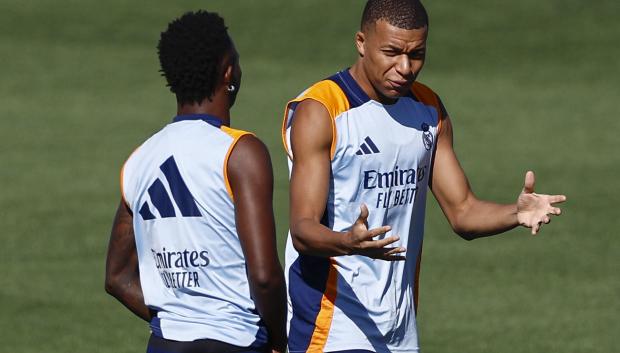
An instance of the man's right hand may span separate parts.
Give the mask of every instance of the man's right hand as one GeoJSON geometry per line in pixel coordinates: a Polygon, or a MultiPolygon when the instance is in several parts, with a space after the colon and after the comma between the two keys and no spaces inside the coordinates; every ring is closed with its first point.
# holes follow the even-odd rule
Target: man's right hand
{"type": "Polygon", "coordinates": [[[400,261],[405,260],[405,256],[400,255],[407,250],[402,247],[387,247],[401,239],[397,236],[390,236],[377,240],[373,240],[374,237],[388,232],[392,229],[389,225],[375,228],[369,230],[367,220],[369,213],[367,206],[363,203],[358,218],[352,226],[349,232],[347,232],[343,240],[345,248],[350,249],[350,255],[360,255],[369,257],[375,259],[379,259],[389,261],[400,261]]]}
{"type": "Polygon", "coordinates": [[[292,244],[300,254],[323,257],[351,255],[360,255],[372,258],[393,261],[404,260],[404,247],[387,247],[400,239],[392,236],[377,240],[372,239],[391,230],[389,225],[369,230],[367,225],[368,209],[364,204],[358,218],[347,232],[334,231],[320,221],[324,218],[330,188],[332,149],[335,142],[333,132],[333,118],[323,104],[313,99],[306,99],[297,104],[290,134],[292,168],[290,186],[291,224],[290,228],[292,244]]]}

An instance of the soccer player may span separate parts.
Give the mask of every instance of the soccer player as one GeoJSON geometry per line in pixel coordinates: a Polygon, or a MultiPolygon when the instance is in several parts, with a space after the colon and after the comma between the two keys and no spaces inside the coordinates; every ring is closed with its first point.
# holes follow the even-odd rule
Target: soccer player
{"type": "Polygon", "coordinates": [[[473,194],[453,149],[452,140],[453,133],[450,118],[440,99],[429,87],[415,81],[424,63],[429,22],[424,8],[418,0],[369,0],[364,8],[360,30],[355,37],[358,58],[353,66],[313,85],[287,104],[283,126],[283,139],[291,167],[290,196],[290,232],[286,252],[286,267],[289,301],[289,352],[419,352],[415,315],[427,189],[431,190],[455,232],[467,240],[500,233],[520,225],[529,228],[536,235],[542,224],[550,222],[549,215],[559,215],[561,210],[552,204],[566,200],[564,195],[534,194],[534,174],[527,171],[523,190],[514,204],[504,205],[480,200],[473,194]]]}
{"type": "Polygon", "coordinates": [[[122,198],[115,217],[108,251],[106,269],[106,290],[139,317],[149,322],[152,333],[147,348],[149,353],[222,352],[284,352],[286,345],[286,301],[284,276],[277,254],[272,206],[273,178],[270,157],[264,144],[251,133],[230,128],[230,109],[240,88],[241,76],[239,57],[222,18],[215,13],[198,11],[187,13],[171,22],[161,36],[158,47],[161,70],[177,100],[177,114],[170,123],[143,143],[127,160],[121,172],[122,198]]]}

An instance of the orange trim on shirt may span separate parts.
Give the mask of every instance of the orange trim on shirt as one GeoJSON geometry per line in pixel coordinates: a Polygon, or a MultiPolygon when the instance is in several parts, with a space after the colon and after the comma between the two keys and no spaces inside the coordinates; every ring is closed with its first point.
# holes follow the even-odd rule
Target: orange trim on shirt
{"type": "Polygon", "coordinates": [[[285,108],[282,129],[282,138],[285,151],[291,160],[293,159],[292,152],[289,147],[287,142],[286,135],[289,119],[289,113],[292,104],[301,102],[306,99],[312,99],[322,104],[327,110],[331,118],[332,134],[332,141],[330,149],[330,156],[333,160],[335,154],[337,137],[337,132],[335,124],[335,120],[337,116],[350,109],[349,102],[341,88],[334,82],[330,80],[323,80],[313,85],[298,97],[288,102],[285,108]]]}
{"type": "Polygon", "coordinates": [[[330,258],[330,264],[326,288],[321,301],[321,307],[318,315],[315,321],[315,327],[308,348],[306,352],[323,352],[328,336],[330,330],[334,312],[334,305],[337,294],[337,271],[334,260],[330,258]]]}
{"type": "Polygon", "coordinates": [[[228,161],[231,154],[235,146],[240,139],[242,137],[246,135],[254,135],[253,133],[241,130],[234,129],[226,126],[221,126],[221,130],[233,138],[233,141],[230,146],[226,154],[223,167],[223,173],[226,189],[232,201],[234,202],[234,196],[230,184],[228,177],[228,161]]]}
{"type": "Polygon", "coordinates": [[[289,151],[289,147],[287,141],[286,135],[288,119],[288,112],[290,108],[290,105],[298,101],[294,100],[290,100],[286,105],[284,110],[283,117],[281,132],[283,146],[286,153],[289,159],[291,160],[293,159],[292,155],[292,151],[289,151]]]}
{"type": "Polygon", "coordinates": [[[424,104],[433,106],[437,111],[438,117],[437,132],[437,136],[441,131],[442,124],[446,117],[443,115],[438,95],[434,92],[427,86],[423,84],[416,81],[412,86],[412,92],[420,102],[424,104]]]}

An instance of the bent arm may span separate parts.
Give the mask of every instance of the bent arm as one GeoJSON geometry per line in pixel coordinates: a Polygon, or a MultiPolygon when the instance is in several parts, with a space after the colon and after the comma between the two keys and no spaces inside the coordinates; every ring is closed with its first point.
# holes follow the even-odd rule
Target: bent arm
{"type": "Polygon", "coordinates": [[[455,233],[468,240],[501,233],[511,229],[519,225],[517,218],[517,204],[506,205],[480,200],[474,195],[464,172],[460,165],[453,149],[453,134],[452,125],[448,117],[443,122],[438,140],[433,164],[432,181],[432,191],[455,233]]]}
{"type": "Polygon", "coordinates": [[[331,170],[332,120],[326,108],[320,103],[310,98],[301,102],[297,107],[291,129],[291,143],[293,163],[290,185],[290,226],[292,241],[296,250],[303,254],[326,257],[356,254],[391,261],[405,259],[399,255],[406,249],[385,247],[399,240],[398,236],[389,236],[379,240],[373,240],[373,238],[390,230],[390,226],[383,226],[372,229],[367,228],[368,208],[362,204],[359,217],[347,232],[335,232],[321,223],[325,210],[328,196],[331,170]]]}
{"type": "Polygon", "coordinates": [[[293,158],[290,186],[290,229],[294,247],[301,253],[325,257],[351,254],[351,250],[345,246],[344,233],[333,231],[320,223],[324,214],[329,190],[329,183],[331,163],[330,150],[333,136],[330,116],[326,108],[319,102],[309,99],[301,102],[297,107],[291,130],[291,146],[293,158]]]}
{"type": "Polygon", "coordinates": [[[138,264],[138,259],[135,244],[133,225],[133,218],[125,202],[122,199],[117,210],[113,225],[109,243],[106,264],[106,270],[105,287],[106,291],[117,299],[126,307],[143,320],[150,321],[152,316],[151,312],[145,304],[140,282],[138,264]]]}
{"type": "Polygon", "coordinates": [[[278,257],[276,243],[274,218],[272,205],[273,185],[272,167],[268,151],[262,142],[253,136],[248,135],[241,138],[232,151],[228,163],[228,174],[235,205],[235,218],[237,230],[246,261],[248,276],[252,298],[255,302],[257,310],[268,330],[271,347],[276,351],[284,352],[286,345],[286,296],[284,276],[278,257]]]}

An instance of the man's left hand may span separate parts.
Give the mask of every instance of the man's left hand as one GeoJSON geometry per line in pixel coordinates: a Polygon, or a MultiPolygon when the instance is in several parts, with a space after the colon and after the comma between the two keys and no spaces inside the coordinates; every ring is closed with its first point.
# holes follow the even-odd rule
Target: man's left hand
{"type": "Polygon", "coordinates": [[[517,218],[520,225],[531,228],[532,235],[536,235],[540,230],[543,224],[548,224],[551,220],[549,215],[561,215],[561,209],[553,205],[566,201],[566,195],[554,195],[538,194],[534,192],[535,176],[532,171],[527,171],[525,178],[524,187],[517,201],[517,218]]]}

